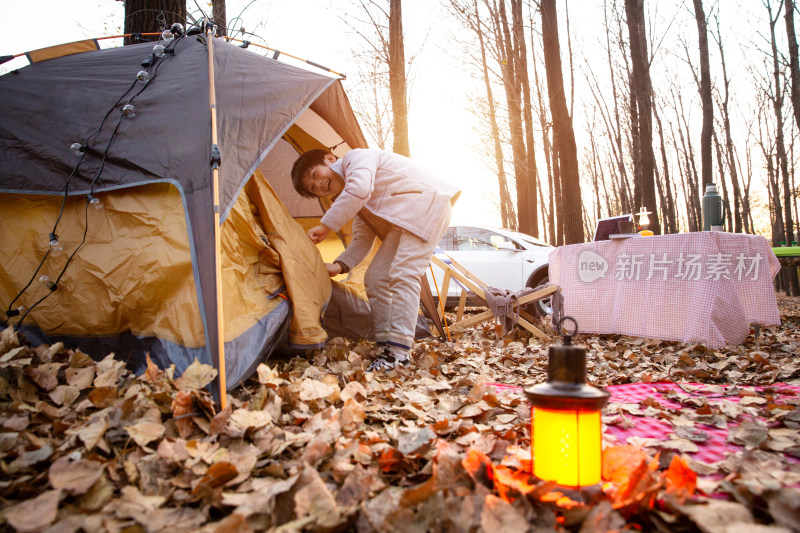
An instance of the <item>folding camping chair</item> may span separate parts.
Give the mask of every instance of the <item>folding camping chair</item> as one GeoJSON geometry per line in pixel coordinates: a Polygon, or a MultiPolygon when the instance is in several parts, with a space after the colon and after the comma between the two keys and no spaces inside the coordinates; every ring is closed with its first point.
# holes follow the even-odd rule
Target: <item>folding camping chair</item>
{"type": "MultiPolygon", "coordinates": [[[[462,287],[470,290],[486,303],[486,294],[482,287],[487,287],[485,283],[456,261],[447,255],[450,265],[434,255],[430,261],[444,271],[444,275],[440,297],[446,299],[447,291],[451,278],[455,279],[462,287]]],[[[532,324],[537,319],[525,310],[524,306],[532,302],[552,295],[560,289],[555,285],[550,285],[519,298],[513,305],[513,314],[520,313],[517,323],[541,340],[550,340],[549,336],[532,324]]],[[[448,325],[451,331],[458,332],[487,320],[494,320],[493,311],[488,310],[468,318],[464,318],[464,310],[466,305],[467,291],[462,289],[457,309],[456,321],[448,325]]],[[[443,312],[443,305],[440,305],[438,312],[441,319],[443,312]]]]}

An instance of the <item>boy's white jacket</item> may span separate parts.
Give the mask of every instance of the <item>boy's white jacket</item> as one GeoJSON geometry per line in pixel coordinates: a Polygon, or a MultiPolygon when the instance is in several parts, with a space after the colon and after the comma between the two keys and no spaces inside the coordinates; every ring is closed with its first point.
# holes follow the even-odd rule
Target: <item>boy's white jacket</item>
{"type": "Polygon", "coordinates": [[[329,167],[344,178],[345,187],[322,218],[321,223],[336,232],[349,220],[354,219],[354,235],[357,226],[364,226],[355,217],[362,208],[388,222],[406,230],[427,242],[447,203],[451,204],[460,193],[459,188],[438,177],[420,165],[401,155],[386,151],[370,149],[353,149],[329,167]]]}

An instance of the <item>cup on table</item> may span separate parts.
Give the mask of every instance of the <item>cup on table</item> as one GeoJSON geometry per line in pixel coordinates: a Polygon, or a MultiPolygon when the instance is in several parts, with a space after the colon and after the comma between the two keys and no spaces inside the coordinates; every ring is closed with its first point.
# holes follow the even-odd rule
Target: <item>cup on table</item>
{"type": "Polygon", "coordinates": [[[709,229],[713,232],[720,232],[724,231],[722,225],[712,225],[709,229]]]}

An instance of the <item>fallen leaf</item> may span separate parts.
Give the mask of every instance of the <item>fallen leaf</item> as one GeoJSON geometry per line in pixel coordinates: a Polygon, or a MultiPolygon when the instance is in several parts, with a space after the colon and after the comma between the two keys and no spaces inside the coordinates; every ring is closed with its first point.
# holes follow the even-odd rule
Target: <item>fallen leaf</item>
{"type": "Polygon", "coordinates": [[[236,467],[232,463],[221,461],[210,466],[205,474],[192,489],[192,494],[196,496],[200,495],[209,490],[224,486],[228,482],[236,478],[238,474],[236,467]]]}
{"type": "Polygon", "coordinates": [[[88,423],[78,428],[75,432],[86,447],[87,451],[91,451],[100,441],[108,427],[108,419],[105,417],[99,417],[92,419],[90,419],[88,423]]]}
{"type": "Polygon", "coordinates": [[[203,388],[210,383],[216,378],[218,372],[212,366],[200,363],[196,358],[186,369],[176,381],[175,383],[178,389],[185,392],[192,392],[203,388]]]}
{"type": "Polygon", "coordinates": [[[299,397],[301,401],[308,402],[315,400],[327,398],[335,393],[335,389],[331,385],[315,379],[305,379],[301,384],[299,397]]]}
{"type": "Polygon", "coordinates": [[[113,352],[96,364],[96,376],[93,382],[94,387],[116,387],[125,369],[125,365],[124,361],[119,361],[114,358],[113,352]]]}
{"type": "Polygon", "coordinates": [[[48,363],[37,366],[28,366],[25,370],[25,375],[39,387],[46,391],[52,391],[58,384],[57,376],[59,369],[64,365],[61,363],[48,363]]]}
{"type": "Polygon", "coordinates": [[[150,357],[149,352],[146,357],[146,369],[144,373],[144,378],[146,382],[153,385],[157,384],[163,380],[164,376],[164,372],[153,363],[150,357]]]}
{"type": "Polygon", "coordinates": [[[118,398],[118,392],[116,387],[97,387],[91,391],[88,396],[89,401],[96,407],[101,409],[112,405],[118,398]]]}
{"type": "Polygon", "coordinates": [[[399,439],[397,448],[400,453],[407,456],[418,452],[419,450],[428,445],[437,438],[437,435],[427,426],[415,431],[401,434],[399,439]]]}
{"type": "Polygon", "coordinates": [[[59,385],[49,393],[49,397],[58,405],[64,405],[69,406],[77,399],[80,394],[80,390],[78,387],[70,385],[59,385]]]}
{"type": "Polygon", "coordinates": [[[192,420],[193,410],[192,395],[180,389],[174,396],[171,407],[172,415],[175,426],[179,434],[183,438],[188,438],[195,430],[195,425],[192,420]]]}
{"type": "Polygon", "coordinates": [[[679,506],[678,509],[687,516],[705,533],[727,533],[729,525],[735,523],[748,523],[752,524],[754,521],[750,512],[746,507],[739,503],[717,500],[709,500],[709,501],[694,505],[690,504],[679,506]]]}
{"type": "Polygon", "coordinates": [[[7,522],[18,531],[23,532],[36,532],[43,531],[55,520],[61,495],[61,490],[52,490],[46,491],[34,498],[23,501],[12,506],[4,510],[3,514],[7,522]]]}
{"type": "Polygon", "coordinates": [[[737,427],[730,430],[728,436],[728,441],[747,447],[749,449],[755,448],[762,444],[768,438],[768,431],[765,425],[758,420],[750,419],[743,422],[737,427]]]}
{"type": "Polygon", "coordinates": [[[490,489],[494,488],[493,472],[491,460],[482,452],[475,448],[470,448],[467,452],[462,462],[463,467],[469,475],[475,482],[483,485],[490,489]]]}
{"type": "Polygon", "coordinates": [[[231,413],[228,419],[229,422],[232,426],[241,430],[246,430],[252,428],[258,429],[272,423],[272,417],[268,411],[252,411],[245,409],[237,409],[231,413]]]}
{"type": "Polygon", "coordinates": [[[237,513],[232,513],[216,524],[215,530],[214,528],[212,533],[251,533],[253,530],[248,523],[246,517],[237,513]]]}
{"type": "Polygon", "coordinates": [[[688,465],[685,460],[676,455],[674,455],[669,467],[663,474],[666,481],[666,491],[675,495],[681,503],[694,494],[697,484],[697,475],[688,465]]]}
{"type": "Polygon", "coordinates": [[[95,366],[93,365],[86,367],[73,367],[71,366],[65,370],[66,383],[80,390],[83,390],[91,386],[95,376],[95,366]]]}
{"type": "Polygon", "coordinates": [[[125,430],[138,445],[144,447],[151,442],[161,438],[164,434],[165,430],[163,425],[149,422],[141,422],[136,424],[125,427],[125,430]]]}
{"type": "Polygon", "coordinates": [[[73,495],[78,495],[83,494],[88,491],[101,476],[103,472],[103,464],[96,461],[81,459],[73,460],[68,456],[62,456],[51,465],[48,471],[48,476],[50,483],[54,488],[63,490],[73,495]]]}
{"type": "Polygon", "coordinates": [[[514,507],[500,498],[490,494],[486,496],[485,501],[481,515],[481,526],[483,531],[495,533],[520,533],[528,530],[528,523],[524,516],[514,507]]]}

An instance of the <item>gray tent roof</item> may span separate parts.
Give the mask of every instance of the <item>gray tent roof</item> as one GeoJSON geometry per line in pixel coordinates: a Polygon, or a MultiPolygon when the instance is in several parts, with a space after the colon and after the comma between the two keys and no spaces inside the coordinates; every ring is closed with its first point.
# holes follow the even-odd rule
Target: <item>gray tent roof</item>
{"type": "MultiPolygon", "coordinates": [[[[211,133],[208,52],[205,35],[180,37],[169,46],[175,53],[158,59],[148,70],[152,79],[145,84],[135,79],[153,48],[152,43],[88,52],[42,61],[0,77],[0,192],[9,192],[60,195],[80,158],[68,149],[74,141],[90,147],[69,185],[69,194],[83,194],[156,182],[170,182],[177,186],[184,199],[199,299],[204,320],[210,365],[217,361],[216,295],[214,273],[213,212],[211,178],[211,133]],[[130,102],[135,108],[135,116],[122,116],[122,107],[130,102]]],[[[337,79],[288,65],[216,39],[213,48],[220,156],[220,209],[224,218],[250,175],[275,143],[305,109],[320,97],[315,110],[334,126],[352,147],[367,145],[337,79]]]]}

